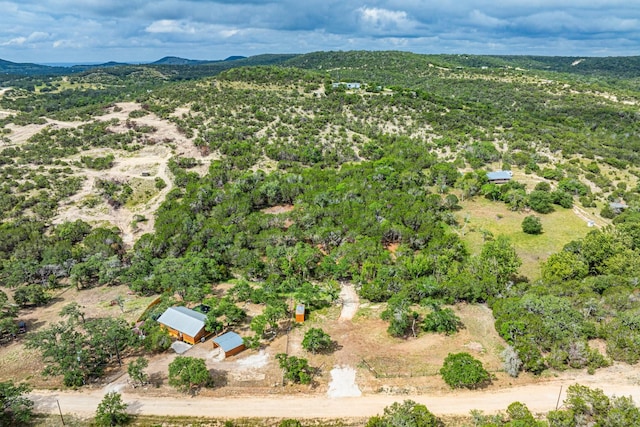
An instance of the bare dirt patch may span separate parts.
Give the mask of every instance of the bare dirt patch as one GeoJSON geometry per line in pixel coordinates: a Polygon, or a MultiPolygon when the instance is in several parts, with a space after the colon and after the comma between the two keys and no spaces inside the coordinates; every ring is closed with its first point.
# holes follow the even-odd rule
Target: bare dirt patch
{"type": "Polygon", "coordinates": [[[331,382],[329,383],[327,395],[332,398],[351,397],[360,397],[362,394],[356,383],[356,370],[347,366],[336,366],[331,371],[331,382]]]}
{"type": "Polygon", "coordinates": [[[278,214],[291,212],[294,208],[294,206],[292,205],[277,205],[279,206],[275,206],[263,209],[262,212],[268,214],[278,214]]]}
{"type": "MultiPolygon", "coordinates": [[[[155,212],[173,186],[172,177],[168,169],[168,160],[174,156],[192,157],[198,159],[199,165],[191,170],[203,175],[207,173],[210,162],[218,157],[212,153],[204,157],[201,152],[193,143],[193,139],[182,134],[174,123],[161,118],[150,112],[142,117],[131,118],[129,113],[143,109],[140,104],[132,102],[114,104],[104,115],[95,118],[96,122],[115,120],[118,124],[111,126],[110,131],[125,133],[132,127],[139,129],[143,127],[149,129],[142,138],[147,145],[134,153],[110,149],[92,149],[66,159],[72,163],[84,155],[101,156],[112,153],[115,157],[114,166],[108,170],[98,171],[78,169],[76,175],[86,178],[83,186],[77,194],[67,200],[52,222],[59,223],[69,220],[81,219],[95,225],[110,224],[119,228],[126,246],[131,246],[139,236],[152,230],[154,225],[155,212]],[[141,189],[136,201],[115,209],[107,204],[96,195],[95,182],[99,178],[134,183],[136,187],[141,189]],[[156,191],[154,186],[156,177],[162,179],[167,185],[164,189],[156,191]],[[84,206],[82,202],[92,198],[99,201],[98,205],[91,207],[84,206]]],[[[6,127],[11,131],[7,136],[10,145],[24,144],[28,139],[46,127],[57,128],[76,128],[84,122],[69,122],[47,119],[47,124],[19,126],[10,124],[6,127]]]]}
{"type": "Polygon", "coordinates": [[[339,321],[347,321],[352,320],[358,309],[359,305],[359,298],[353,284],[342,282],[341,285],[340,299],[342,302],[342,309],[340,314],[339,321]]]}

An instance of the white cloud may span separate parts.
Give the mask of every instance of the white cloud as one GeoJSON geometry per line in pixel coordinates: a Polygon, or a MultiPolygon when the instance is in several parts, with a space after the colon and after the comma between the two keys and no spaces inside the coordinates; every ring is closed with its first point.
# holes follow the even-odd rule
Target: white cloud
{"type": "Polygon", "coordinates": [[[526,54],[531,53],[578,56],[588,54],[633,55],[640,51],[640,3],[627,0],[440,0],[428,2],[419,0],[85,0],[79,8],[77,0],[0,0],[0,58],[20,62],[69,62],[77,60],[98,61],[146,61],[169,55],[206,59],[218,59],[231,55],[287,52],[302,53],[316,50],[391,49],[395,47],[420,53],[526,54]]]}
{"type": "Polygon", "coordinates": [[[410,19],[405,11],[396,11],[380,8],[374,8],[362,7],[357,10],[363,29],[376,32],[406,32],[415,26],[415,22],[410,19]]]}
{"type": "Polygon", "coordinates": [[[469,15],[470,19],[470,23],[483,27],[503,27],[508,25],[508,21],[490,16],[478,10],[473,10],[469,15]]]}
{"type": "Polygon", "coordinates": [[[18,46],[25,45],[23,44],[27,41],[27,37],[16,37],[0,44],[0,45],[5,46],[18,46]]]}
{"type": "Polygon", "coordinates": [[[5,46],[22,46],[43,41],[44,41],[50,38],[50,34],[43,32],[33,32],[27,36],[23,36],[15,37],[7,41],[0,44],[0,45],[5,46]]]}
{"type": "Polygon", "coordinates": [[[220,35],[225,38],[227,38],[232,37],[241,33],[241,30],[234,28],[235,29],[222,30],[220,31],[220,35]]]}
{"type": "Polygon", "coordinates": [[[165,19],[161,20],[155,21],[144,29],[149,33],[162,33],[185,34],[193,34],[197,31],[192,25],[183,21],[165,19]]]}

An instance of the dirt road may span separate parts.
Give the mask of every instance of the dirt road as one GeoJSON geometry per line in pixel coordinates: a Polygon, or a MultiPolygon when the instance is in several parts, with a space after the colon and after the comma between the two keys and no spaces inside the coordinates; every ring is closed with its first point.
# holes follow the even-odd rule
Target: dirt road
{"type": "MultiPolygon", "coordinates": [[[[504,411],[511,402],[518,401],[524,403],[534,412],[544,412],[555,409],[561,385],[562,389],[561,404],[567,388],[576,381],[551,381],[547,383],[495,390],[454,392],[441,395],[403,395],[399,396],[381,395],[366,395],[361,397],[331,398],[323,395],[303,396],[283,395],[230,398],[180,397],[154,397],[123,391],[123,400],[130,405],[128,411],[134,414],[183,416],[191,415],[225,418],[259,417],[308,419],[313,418],[334,418],[369,417],[382,412],[383,408],[397,401],[408,399],[424,404],[433,412],[439,415],[468,415],[470,410],[478,409],[488,413],[504,411]]],[[[89,417],[95,415],[95,409],[102,398],[104,390],[74,392],[48,391],[35,391],[30,395],[38,412],[55,414],[58,410],[57,400],[63,412],[89,417]]],[[[609,395],[632,396],[635,402],[640,402],[640,385],[607,383],[586,385],[603,389],[609,395]]]]}

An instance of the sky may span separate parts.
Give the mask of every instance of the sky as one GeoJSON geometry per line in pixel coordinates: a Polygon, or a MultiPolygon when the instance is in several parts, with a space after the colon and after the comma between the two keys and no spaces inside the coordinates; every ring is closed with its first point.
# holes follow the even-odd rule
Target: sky
{"type": "Polygon", "coordinates": [[[501,54],[565,56],[617,56],[640,55],[640,0],[372,0],[365,2],[358,0],[19,0],[0,0],[0,59],[16,62],[49,63],[132,62],[149,62],[168,56],[213,60],[235,55],[249,56],[266,53],[300,53],[335,50],[399,50],[420,53],[501,54]]]}

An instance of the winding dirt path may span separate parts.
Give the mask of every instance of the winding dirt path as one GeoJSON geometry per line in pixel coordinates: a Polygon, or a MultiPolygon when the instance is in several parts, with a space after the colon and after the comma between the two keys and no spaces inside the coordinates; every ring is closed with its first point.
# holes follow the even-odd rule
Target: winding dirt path
{"type": "Polygon", "coordinates": [[[573,207],[573,211],[575,215],[582,219],[589,224],[590,222],[594,227],[601,228],[606,225],[605,220],[601,219],[589,214],[586,210],[575,205],[573,207]]]}
{"type": "Polygon", "coordinates": [[[340,297],[342,301],[342,308],[340,316],[338,320],[341,321],[350,321],[353,317],[357,311],[359,307],[359,298],[353,284],[344,282],[341,285],[340,297]]]}

